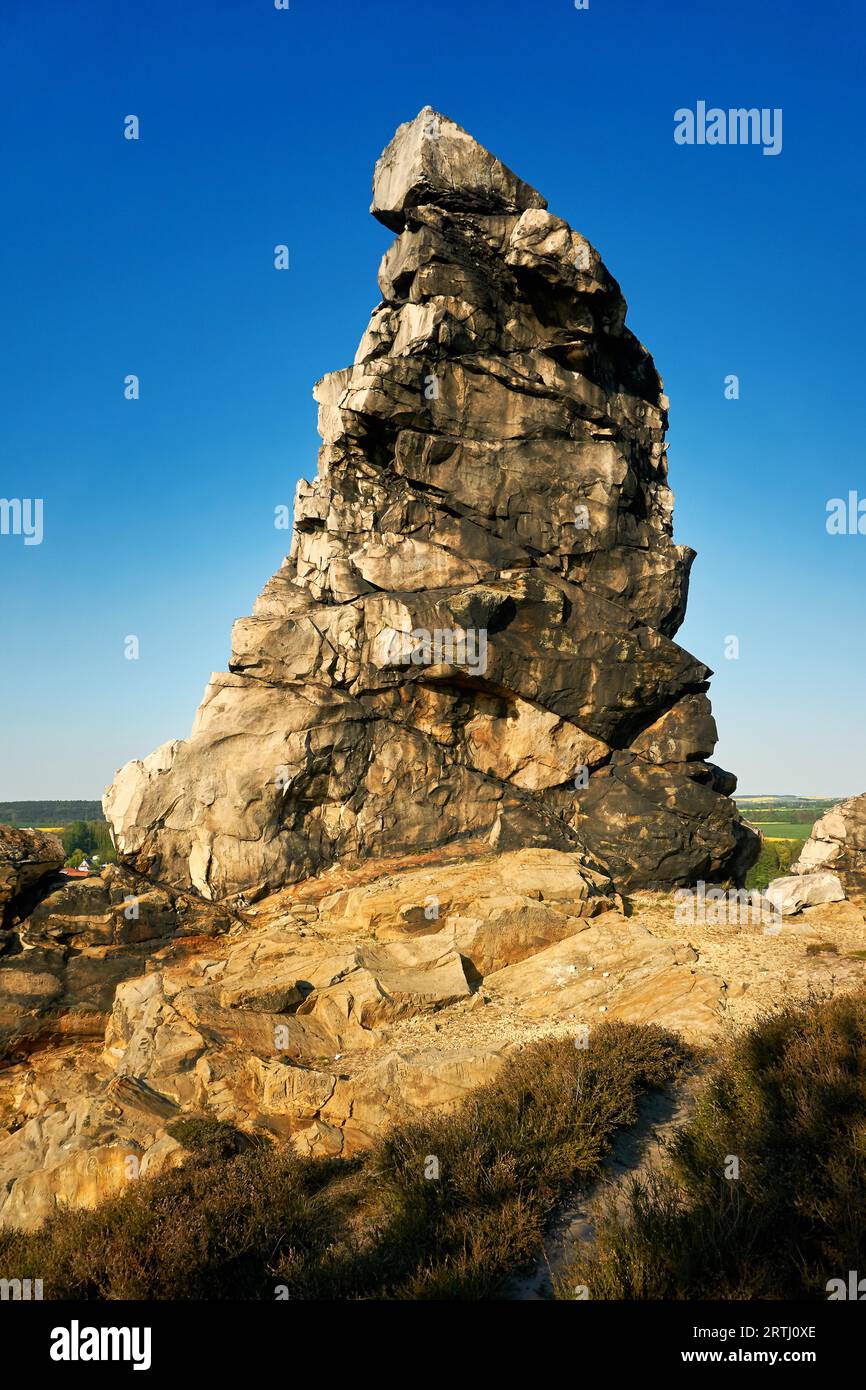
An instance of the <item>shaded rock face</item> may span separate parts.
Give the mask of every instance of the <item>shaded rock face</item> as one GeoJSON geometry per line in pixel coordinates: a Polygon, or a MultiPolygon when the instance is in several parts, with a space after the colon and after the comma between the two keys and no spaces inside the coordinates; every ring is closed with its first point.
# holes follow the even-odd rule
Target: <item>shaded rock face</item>
{"type": "Polygon", "coordinates": [[[844,801],[833,807],[813,825],[811,834],[792,870],[794,875],[813,876],[819,873],[826,877],[836,876],[840,882],[846,898],[857,906],[866,907],[866,793],[844,801]]]}
{"type": "Polygon", "coordinates": [[[30,914],[7,933],[6,951],[0,960],[0,1044],[44,1036],[102,1036],[117,986],[123,981],[142,972],[151,953],[171,939],[222,934],[233,922],[222,910],[141,882],[121,866],[109,865],[97,876],[76,880],[48,879],[44,893],[30,914]]]}
{"type": "Polygon", "coordinates": [[[352,366],[325,377],[315,388],[322,440],[316,480],[298,485],[292,552],[234,631],[229,673],[212,676],[189,740],[170,743],[121,769],[104,802],[119,851],[141,870],[216,898],[241,892],[251,899],[333,863],[427,849],[462,840],[500,849],[531,845],[583,853],[628,887],[739,877],[758,852],[729,797],[736,779],[706,761],[717,739],[706,691],[710,670],[672,641],[684,615],[692,550],[674,544],[665,452],[667,401],[650,355],[625,326],[626,301],[592,245],[546,208],[545,200],[452,122],[428,109],[398,131],[376,166],[372,212],[398,235],[379,268],[381,294],[352,366]]]}
{"type": "Polygon", "coordinates": [[[15,918],[26,914],[44,882],[59,870],[64,861],[64,850],[58,836],[32,829],[22,829],[8,825],[0,825],[0,930],[10,928],[15,918]]]}

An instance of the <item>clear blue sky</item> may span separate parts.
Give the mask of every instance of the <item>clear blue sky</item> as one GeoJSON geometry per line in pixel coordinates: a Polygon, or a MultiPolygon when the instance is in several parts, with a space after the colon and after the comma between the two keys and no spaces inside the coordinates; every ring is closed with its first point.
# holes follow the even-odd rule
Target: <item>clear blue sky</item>
{"type": "Polygon", "coordinates": [[[739,774],[741,790],[841,794],[866,790],[864,591],[866,536],[827,536],[826,499],[865,488],[862,65],[865,23],[860,2],[788,0],[594,0],[580,13],[570,0],[293,0],[287,13],[266,0],[1,1],[0,92],[4,214],[2,236],[3,365],[0,374],[0,496],[44,498],[44,544],[0,536],[0,799],[98,796],[120,764],[188,731],[210,670],[226,669],[231,620],[247,611],[286,549],[272,514],[316,468],[314,379],[350,362],[377,296],[376,268],[392,236],[368,215],[372,164],[399,124],[428,103],[454,118],[546,196],[551,209],[590,238],[624,288],[632,328],[652,350],[671,399],[670,464],[678,539],[697,548],[688,617],[678,640],[716,669],[711,695],[722,736],[716,759],[739,774]],[[673,111],[702,99],[711,105],[783,108],[783,152],[774,158],[753,147],[676,146],[673,111]],[[291,270],[273,270],[273,245],[290,246],[291,270]],[[142,399],[124,401],[123,378],[138,373],[142,399]],[[139,142],[122,138],[126,114],[141,118],[139,142]],[[741,399],[724,400],[726,374],[740,376],[741,399]],[[125,635],[140,637],[140,660],[124,659],[125,635]],[[740,660],[725,660],[724,639],[739,636],[740,660]]]}

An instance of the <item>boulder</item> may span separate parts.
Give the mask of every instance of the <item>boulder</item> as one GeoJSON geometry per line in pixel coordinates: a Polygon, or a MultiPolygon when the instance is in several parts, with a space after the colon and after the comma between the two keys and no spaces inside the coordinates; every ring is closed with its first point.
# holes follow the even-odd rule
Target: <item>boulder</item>
{"type": "Polygon", "coordinates": [[[721,981],[695,970],[695,954],[685,943],[678,947],[660,941],[644,928],[611,912],[582,926],[582,930],[516,964],[489,974],[484,987],[493,996],[511,1000],[525,1017],[562,1018],[590,1027],[604,1016],[637,1023],[659,1022],[695,1039],[708,1036],[716,1024],[721,1002],[721,981]]]}
{"type": "Polygon", "coordinates": [[[6,1131],[0,1130],[0,1227],[34,1230],[61,1205],[77,1208],[89,1208],[123,1191],[132,1181],[176,1164],[183,1150],[164,1130],[166,1116],[175,1112],[173,1107],[147,1105],[129,1094],[133,1088],[117,1080],[107,1084],[85,1054],[53,1056],[45,1052],[41,1072],[32,1066],[13,1068],[16,1109],[15,1124],[6,1131]]]}
{"type": "Polygon", "coordinates": [[[776,911],[784,917],[796,914],[806,908],[843,901],[846,896],[838,875],[828,871],[806,873],[801,872],[773,880],[763,894],[776,911]]]}
{"type": "Polygon", "coordinates": [[[403,230],[410,210],[429,204],[439,208],[453,207],[461,211],[474,206],[484,215],[496,210],[513,214],[531,208],[544,209],[547,203],[535,190],[521,180],[456,124],[426,106],[413,121],[402,124],[375,166],[371,212],[391,230],[403,230]]]}
{"type": "Polygon", "coordinates": [[[222,934],[233,921],[223,910],[169,892],[134,875],[120,865],[109,865],[98,875],[82,879],[65,879],[51,875],[41,881],[39,901],[29,903],[29,914],[17,920],[11,946],[0,960],[0,1039],[32,1039],[47,1033],[102,1037],[119,984],[142,973],[150,951],[176,938],[222,934]]]}
{"type": "Polygon", "coordinates": [[[17,1179],[0,1211],[0,1224],[16,1229],[34,1230],[60,1207],[91,1208],[121,1192],[130,1182],[130,1160],[139,1158],[139,1152],[129,1144],[107,1144],[78,1149],[53,1167],[38,1169],[17,1179]]]}
{"type": "Polygon", "coordinates": [[[201,1089],[194,1065],[206,1049],[205,1037],[175,1008],[171,990],[166,990],[166,977],[157,971],[122,984],[117,990],[114,1006],[105,1036],[105,1059],[121,1077],[128,1076],[138,1083],[143,1083],[159,1096],[179,1104],[189,1104],[199,1100],[201,1089]]]}
{"type": "Polygon", "coordinates": [[[471,990],[459,954],[448,941],[441,941],[437,935],[408,942],[394,942],[387,946],[365,948],[358,952],[358,966],[338,981],[309,995],[298,1010],[299,1016],[310,1017],[326,1029],[339,1049],[372,1043],[370,1032],[397,1019],[438,1010],[468,996],[471,990]]]}
{"type": "Polygon", "coordinates": [[[412,1053],[399,1050],[388,1051],[355,1080],[337,1080],[330,1095],[316,1112],[312,1122],[293,1133],[293,1144],[301,1155],[349,1157],[371,1145],[380,1133],[396,1120],[415,1117],[426,1111],[448,1114],[477,1086],[494,1079],[504,1064],[511,1049],[507,1043],[442,1050],[426,1049],[412,1053]]]}
{"type": "Polygon", "coordinates": [[[322,896],[318,913],[343,931],[371,932],[384,940],[410,932],[437,932],[450,914],[476,914],[484,904],[512,898],[559,906],[564,914],[579,917],[609,908],[614,902],[610,880],[586,854],[546,849],[521,849],[475,857],[461,862],[447,862],[385,874],[369,882],[322,896]]]}
{"type": "Polygon", "coordinates": [[[179,924],[175,900],[166,890],[139,881],[125,871],[122,866],[109,865],[98,875],[84,879],[67,880],[41,899],[21,928],[21,939],[28,945],[52,942],[61,943],[75,949],[104,945],[125,945],[171,936],[177,931],[179,924]]]}

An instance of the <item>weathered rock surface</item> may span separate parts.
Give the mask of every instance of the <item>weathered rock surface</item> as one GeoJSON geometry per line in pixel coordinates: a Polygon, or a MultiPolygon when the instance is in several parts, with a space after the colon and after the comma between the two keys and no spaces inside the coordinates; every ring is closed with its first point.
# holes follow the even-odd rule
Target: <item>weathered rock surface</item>
{"type": "Polygon", "coordinates": [[[144,882],[121,866],[111,865],[91,878],[68,880],[47,878],[47,889],[30,914],[8,933],[7,950],[0,960],[0,1039],[32,1038],[44,1034],[101,1036],[113,1004],[115,989],[122,980],[141,974],[151,953],[169,939],[210,935],[228,930],[233,921],[224,911],[144,882]]]}
{"type": "Polygon", "coordinates": [[[0,930],[10,927],[15,916],[26,911],[33,891],[47,878],[58,871],[65,860],[61,841],[55,835],[32,829],[23,829],[8,825],[0,825],[0,930]]]}
{"type": "MultiPolygon", "coordinates": [[[[368,882],[345,885],[332,872],[268,899],[225,934],[163,937],[138,945],[137,973],[112,980],[113,1000],[99,1051],[84,1033],[0,1071],[0,1224],[34,1227],[57,1200],[84,1207],[185,1156],[169,1132],[173,1120],[184,1114],[207,1115],[290,1142],[301,1154],[348,1156],[369,1145],[394,1119],[456,1106],[471,1088],[495,1076],[508,1054],[536,1036],[568,1036],[607,1017],[663,1021],[695,1037],[711,1036],[720,1025],[721,983],[699,970],[689,945],[664,943],[614,909],[609,880],[588,870],[580,854],[533,848],[390,871],[368,882]]],[[[52,947],[31,946],[10,963],[28,962],[31,998],[53,1018],[69,985],[59,953],[87,937],[83,921],[97,920],[100,941],[105,937],[103,881],[84,881],[62,891],[52,947]],[[29,965],[38,950],[58,952],[51,970],[29,965]],[[67,895],[76,889],[87,912],[71,913],[67,895]]],[[[41,912],[33,932],[50,932],[51,915],[41,912]]]]}
{"type": "Polygon", "coordinates": [[[554,905],[567,902],[571,916],[589,916],[613,905],[612,886],[606,874],[599,873],[581,854],[539,849],[526,849],[481,856],[448,865],[438,864],[381,875],[369,883],[348,887],[320,897],[316,911],[340,927],[380,935],[411,930],[436,931],[443,918],[506,899],[554,905]]]}
{"type": "Polygon", "coordinates": [[[251,900],[335,863],[425,850],[470,839],[497,849],[532,847],[589,852],[622,886],[738,878],[758,851],[729,797],[736,780],[707,761],[717,739],[706,691],[710,670],[672,641],[684,615],[692,550],[674,544],[666,459],[667,401],[650,355],[625,326],[626,303],[594,247],[546,208],[545,200],[452,122],[428,109],[400,129],[375,168],[373,213],[398,235],[379,267],[381,295],[353,364],[316,384],[322,445],[315,482],[298,485],[291,554],[234,631],[229,673],[212,676],[189,740],[171,742],[120,770],[104,801],[119,851],[144,872],[215,898],[241,893],[251,900]]]}
{"type": "Polygon", "coordinates": [[[848,899],[857,906],[866,907],[866,793],[840,803],[832,808],[814,824],[811,834],[792,870],[794,874],[808,876],[825,871],[837,876],[848,899]]]}
{"type": "Polygon", "coordinates": [[[35,1226],[59,1200],[83,1207],[185,1156],[170,1127],[179,1115],[206,1115],[289,1142],[302,1154],[351,1156],[397,1117],[456,1106],[469,1089],[496,1075],[510,1051],[540,1036],[572,1036],[606,1017],[665,1023],[696,1039],[714,1036],[726,1005],[723,984],[678,936],[665,941],[622,913],[621,887],[739,878],[759,846],[730,799],[736,780],[708,761],[717,742],[705,666],[673,642],[684,613],[692,551],[674,544],[665,452],[667,403],[650,355],[628,330],[622,293],[590,243],[546,210],[545,200],[452,122],[428,109],[399,130],[375,169],[373,213],[398,235],[380,265],[381,296],[352,366],[317,383],[322,443],[316,481],[298,486],[291,554],[234,632],[229,671],[212,677],[188,740],[170,742],[119,772],[104,801],[123,863],[95,878],[56,887],[18,916],[0,967],[0,1034],[60,1040],[0,1070],[0,1225],[35,1226]]]}
{"type": "Polygon", "coordinates": [[[598,1013],[636,1023],[663,1022],[692,1037],[708,1034],[719,1015],[721,982],[694,971],[696,954],[685,944],[678,950],[654,938],[648,931],[612,913],[582,927],[580,931],[522,961],[488,975],[484,983],[491,993],[519,1002],[525,1016],[550,1018],[564,1015],[597,1021],[598,1013]]]}
{"type": "Polygon", "coordinates": [[[126,1099],[123,1092],[85,1052],[40,1055],[38,1068],[32,1063],[19,1065],[6,1074],[3,1097],[12,1113],[0,1116],[7,1129],[0,1129],[0,1225],[33,1230],[60,1205],[87,1208],[116,1193],[141,1174],[154,1174],[175,1162],[184,1151],[162,1130],[157,1132],[154,1114],[135,1109],[126,1099]]]}

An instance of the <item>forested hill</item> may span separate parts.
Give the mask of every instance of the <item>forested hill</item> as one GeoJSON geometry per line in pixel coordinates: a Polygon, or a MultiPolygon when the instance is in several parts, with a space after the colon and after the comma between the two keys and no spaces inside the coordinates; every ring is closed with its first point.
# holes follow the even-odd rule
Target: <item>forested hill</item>
{"type": "Polygon", "coordinates": [[[98,800],[38,800],[34,801],[22,801],[0,802],[0,823],[10,824],[26,827],[52,827],[64,825],[76,820],[89,821],[100,821],[104,819],[101,804],[98,800]]]}

